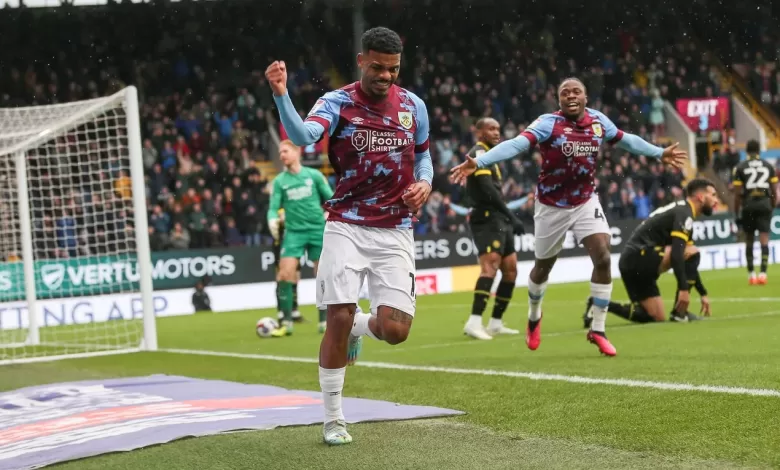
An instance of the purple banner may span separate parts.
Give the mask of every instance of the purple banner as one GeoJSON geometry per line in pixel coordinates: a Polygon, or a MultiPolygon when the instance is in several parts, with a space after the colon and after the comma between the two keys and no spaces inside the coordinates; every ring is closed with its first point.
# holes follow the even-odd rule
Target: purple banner
{"type": "MultiPolygon", "coordinates": [[[[309,425],[323,422],[321,394],[317,392],[289,390],[277,387],[163,375],[154,376],[67,383],[30,387],[0,394],[0,470],[38,467],[55,463],[112,452],[127,451],[191,436],[201,436],[239,430],[267,430],[280,426],[309,425]]],[[[345,397],[343,402],[347,422],[398,420],[464,414],[459,411],[423,406],[409,406],[386,402],[345,397]]]]}

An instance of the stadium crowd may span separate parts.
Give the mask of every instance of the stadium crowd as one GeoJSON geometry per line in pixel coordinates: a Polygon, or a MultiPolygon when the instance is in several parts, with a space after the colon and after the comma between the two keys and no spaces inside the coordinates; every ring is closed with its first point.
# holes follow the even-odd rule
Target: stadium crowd
{"type": "MultiPolygon", "coordinates": [[[[0,107],[52,104],[106,95],[131,83],[139,87],[150,233],[153,250],[253,245],[270,241],[266,221],[269,186],[263,163],[272,161],[273,101],[261,70],[274,58],[285,58],[290,72],[289,90],[298,109],[305,113],[321,93],[345,83],[354,59],[340,32],[351,30],[351,16],[338,9],[281,3],[270,6],[251,2],[188,2],[176,4],[115,5],[97,8],[7,9],[0,12],[0,29],[18,47],[1,50],[0,107]]],[[[557,110],[556,86],[565,76],[581,76],[588,87],[590,106],[601,110],[620,127],[655,142],[665,142],[663,102],[685,96],[714,96],[720,93],[708,66],[691,43],[660,26],[667,18],[642,6],[609,11],[531,5],[546,21],[531,21],[531,12],[509,23],[486,9],[478,9],[454,2],[451,15],[426,17],[426,3],[391,2],[366,6],[367,24],[383,23],[402,32],[406,49],[400,82],[427,101],[431,123],[431,146],[436,173],[431,201],[418,213],[417,234],[466,230],[464,220],[450,205],[461,201],[462,189],[448,182],[447,173],[474,144],[473,129],[477,118],[490,115],[500,121],[504,138],[515,137],[539,115],[557,110]],[[575,35],[568,29],[574,20],[583,27],[575,35]],[[403,27],[415,19],[422,24],[414,28],[403,27]]],[[[655,208],[681,195],[682,174],[606,147],[598,181],[600,197],[610,219],[644,218],[655,208]]],[[[514,200],[533,191],[539,168],[538,152],[502,164],[505,197],[514,200]]],[[[99,179],[114,182],[107,203],[127,213],[131,210],[117,187],[126,175],[105,167],[99,179]]],[[[321,166],[320,146],[307,150],[308,164],[321,166]]],[[[66,253],[49,246],[46,257],[72,255],[79,250],[67,243],[66,253]]],[[[58,225],[56,212],[43,211],[39,223],[58,225]]],[[[517,214],[531,224],[531,200],[517,214]]]]}

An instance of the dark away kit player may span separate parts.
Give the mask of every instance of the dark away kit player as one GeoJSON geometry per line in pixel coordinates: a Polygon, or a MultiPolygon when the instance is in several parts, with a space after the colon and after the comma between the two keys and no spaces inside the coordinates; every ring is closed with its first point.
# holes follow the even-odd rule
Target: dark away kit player
{"type": "Polygon", "coordinates": [[[777,203],[776,199],[778,178],[771,164],[760,158],[760,147],[758,141],[750,140],[746,146],[747,159],[739,163],[733,170],[734,212],[737,216],[735,225],[743,231],[745,239],[745,253],[750,285],[762,285],[767,283],[767,269],[769,254],[769,237],[771,218],[777,203]],[[757,277],[754,268],[754,248],[755,232],[759,232],[759,241],[761,249],[761,260],[760,273],[757,277]]]}
{"type": "MultiPolygon", "coordinates": [[[[705,179],[694,179],[689,182],[686,189],[686,199],[672,203],[657,209],[639,225],[627,242],[618,263],[623,283],[631,303],[624,304],[609,302],[608,311],[635,323],[661,322],[666,320],[664,305],[657,283],[659,276],[671,268],[676,279],[677,293],[670,320],[679,322],[700,319],[687,311],[690,300],[689,291],[693,285],[701,296],[701,312],[706,316],[710,315],[710,304],[698,271],[700,253],[690,242],[694,219],[701,215],[710,215],[719,203],[713,183],[705,179]]],[[[584,317],[586,329],[592,320],[587,310],[584,317]]]]}
{"type": "MultiPolygon", "coordinates": [[[[467,178],[466,190],[471,208],[469,219],[470,228],[479,255],[480,275],[476,283],[471,315],[464,328],[464,333],[476,339],[489,340],[495,335],[504,334],[519,334],[518,330],[511,329],[504,326],[502,318],[514,292],[517,273],[517,258],[514,241],[514,234],[524,234],[523,225],[508,208],[502,197],[501,188],[502,176],[497,164],[487,168],[479,169],[467,178]],[[493,312],[486,331],[482,321],[482,315],[487,305],[496,274],[500,269],[502,276],[496,291],[493,312]]],[[[482,118],[476,122],[477,143],[468,153],[469,158],[477,158],[500,142],[500,127],[498,122],[491,118],[482,118]]]]}

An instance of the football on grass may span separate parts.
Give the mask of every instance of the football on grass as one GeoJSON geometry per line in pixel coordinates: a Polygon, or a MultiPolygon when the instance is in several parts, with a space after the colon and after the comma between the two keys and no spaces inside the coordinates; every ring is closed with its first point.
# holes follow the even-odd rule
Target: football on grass
{"type": "Polygon", "coordinates": [[[270,337],[272,332],[279,327],[278,322],[274,319],[270,317],[265,317],[257,321],[256,327],[256,332],[259,337],[264,338],[270,337]]]}

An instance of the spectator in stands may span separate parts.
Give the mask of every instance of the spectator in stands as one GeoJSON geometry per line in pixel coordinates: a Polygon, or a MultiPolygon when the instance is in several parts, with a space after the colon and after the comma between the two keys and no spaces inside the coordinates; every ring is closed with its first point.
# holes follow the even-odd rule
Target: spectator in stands
{"type": "MultiPolygon", "coordinates": [[[[291,97],[302,112],[333,83],[344,83],[353,72],[345,66],[353,62],[340,32],[351,27],[349,15],[329,19],[330,28],[319,27],[319,17],[306,15],[295,1],[278,8],[258,3],[189,2],[176,6],[177,14],[161,15],[156,5],[134,4],[132,13],[120,14],[112,6],[71,13],[64,9],[43,11],[25,23],[17,20],[24,10],[5,9],[0,17],[0,27],[22,61],[0,70],[0,106],[53,103],[106,95],[120,82],[136,84],[141,92],[142,158],[148,181],[152,245],[180,249],[261,243],[268,235],[262,216],[268,204],[268,183],[258,166],[271,153],[272,133],[287,138],[274,120],[271,95],[262,73],[251,68],[270,53],[289,58],[291,97]],[[99,45],[102,61],[96,65],[93,54],[84,54],[83,44],[99,45]],[[265,41],[247,40],[247,30],[263,30],[265,41]],[[23,41],[29,28],[40,29],[40,41],[23,41]],[[62,15],[69,15],[61,28],[46,27],[62,15]],[[134,37],[132,49],[122,38],[134,37]],[[184,16],[188,27],[179,27],[184,16]]],[[[454,219],[448,204],[462,200],[462,188],[449,184],[446,174],[472,144],[475,119],[489,115],[500,120],[506,140],[523,131],[537,115],[557,109],[555,87],[564,76],[580,75],[588,86],[591,103],[625,128],[657,142],[665,132],[662,100],[718,88],[694,47],[661,27],[665,12],[652,11],[651,5],[630,6],[611,12],[593,9],[582,12],[555,5],[523,5],[525,14],[509,22],[485,10],[468,8],[465,2],[453,0],[446,13],[417,28],[405,28],[409,66],[402,69],[401,82],[429,102],[432,152],[436,167],[431,201],[419,211],[415,233],[462,231],[462,220],[454,219]],[[555,33],[554,24],[585,21],[590,30],[575,38],[555,33]],[[476,22],[486,25],[467,38],[460,33],[476,22]],[[555,23],[530,19],[549,15],[555,15],[555,23]],[[490,54],[482,53],[474,44],[490,44],[490,54]],[[625,23],[621,31],[611,26],[625,23]]],[[[132,193],[125,157],[109,149],[79,148],[72,155],[90,154],[90,164],[100,165],[82,185],[91,204],[79,204],[96,212],[70,210],[73,230],[63,208],[48,201],[37,202],[35,224],[53,237],[35,247],[51,256],[69,254],[83,220],[91,220],[96,230],[86,235],[107,245],[127,242],[128,227],[120,224],[132,193]]],[[[610,217],[642,217],[678,191],[681,175],[605,147],[600,177],[602,196],[613,204],[610,217]]],[[[501,164],[504,197],[514,199],[533,191],[539,172],[539,154],[535,153],[501,164]]],[[[368,20],[387,24],[426,21],[422,4],[394,11],[381,1],[364,7],[368,20]]],[[[327,137],[306,150],[306,162],[318,166],[327,149],[327,137]]],[[[780,77],[772,75],[768,89],[780,107],[780,77]]],[[[42,173],[41,181],[54,188],[62,176],[42,173]]],[[[530,217],[532,205],[517,212],[530,217]]],[[[508,12],[518,6],[507,2],[508,12]]]]}
{"type": "Polygon", "coordinates": [[[184,250],[190,247],[190,236],[188,231],[184,229],[181,223],[177,222],[174,226],[170,236],[169,246],[174,249],[184,250]]]}

